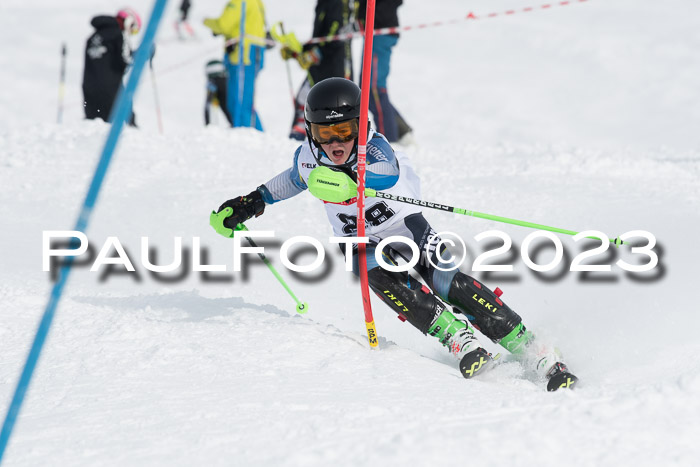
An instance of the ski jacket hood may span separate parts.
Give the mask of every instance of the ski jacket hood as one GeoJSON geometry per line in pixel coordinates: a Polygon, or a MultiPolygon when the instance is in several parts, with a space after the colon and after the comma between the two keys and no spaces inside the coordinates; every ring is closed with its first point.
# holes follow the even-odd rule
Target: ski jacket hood
{"type": "MultiPolygon", "coordinates": [[[[266,36],[265,17],[265,12],[262,0],[249,0],[245,1],[237,0],[230,0],[227,4],[221,16],[217,18],[205,18],[203,24],[210,29],[216,35],[224,35],[226,39],[238,38],[240,34],[240,20],[243,15],[245,20],[244,29],[246,36],[243,41],[244,49],[244,65],[251,65],[251,47],[255,47],[264,49],[265,44],[258,41],[264,40],[266,36]],[[257,42],[252,38],[258,38],[257,42]],[[245,3],[245,10],[242,9],[245,3]]],[[[229,50],[229,59],[232,64],[237,64],[239,60],[238,43],[229,50]]]]}
{"type": "Polygon", "coordinates": [[[115,16],[100,15],[93,18],[92,19],[90,24],[97,30],[101,32],[105,30],[109,30],[113,29],[121,34],[121,30],[119,24],[115,16]]]}

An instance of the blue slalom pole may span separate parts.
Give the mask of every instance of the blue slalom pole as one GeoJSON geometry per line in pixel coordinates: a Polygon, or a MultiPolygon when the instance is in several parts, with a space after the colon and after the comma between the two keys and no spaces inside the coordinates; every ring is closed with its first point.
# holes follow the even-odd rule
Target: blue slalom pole
{"type": "MultiPolygon", "coordinates": [[[[126,86],[118,95],[115,110],[112,116],[112,124],[79,215],[73,230],[84,232],[86,229],[122,129],[131,112],[132,100],[144,67],[150,56],[154,40],[167,0],[156,0],[141,44],[136,53],[131,73],[126,86]]],[[[60,270],[58,279],[53,287],[47,304],[37,330],[12,400],[7,412],[0,434],[0,464],[2,459],[38,360],[44,344],[73,263],[71,256],[60,270]]]]}
{"type": "Polygon", "coordinates": [[[238,77],[237,95],[238,97],[237,105],[234,116],[234,127],[238,127],[243,126],[242,118],[242,109],[244,90],[245,69],[244,68],[244,50],[246,10],[246,2],[243,0],[241,8],[240,28],[238,59],[237,73],[238,77]]]}

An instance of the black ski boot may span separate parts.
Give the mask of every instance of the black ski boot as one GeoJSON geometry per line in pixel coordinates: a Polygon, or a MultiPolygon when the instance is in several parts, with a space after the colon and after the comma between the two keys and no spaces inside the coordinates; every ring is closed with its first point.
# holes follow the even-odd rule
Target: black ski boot
{"type": "Polygon", "coordinates": [[[454,315],[445,309],[435,319],[431,325],[428,334],[432,335],[438,338],[443,345],[448,348],[451,354],[459,360],[459,366],[461,374],[468,379],[484,372],[490,367],[493,362],[493,358],[490,353],[485,350],[474,334],[474,330],[467,322],[456,319],[454,315]]]}

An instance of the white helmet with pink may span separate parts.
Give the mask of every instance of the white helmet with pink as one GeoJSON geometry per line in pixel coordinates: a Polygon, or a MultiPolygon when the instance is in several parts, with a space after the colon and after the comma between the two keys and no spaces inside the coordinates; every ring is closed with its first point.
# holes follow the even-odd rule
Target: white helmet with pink
{"type": "Polygon", "coordinates": [[[119,10],[116,16],[118,22],[121,30],[133,35],[138,34],[141,28],[142,24],[140,16],[131,8],[124,8],[119,10]]]}

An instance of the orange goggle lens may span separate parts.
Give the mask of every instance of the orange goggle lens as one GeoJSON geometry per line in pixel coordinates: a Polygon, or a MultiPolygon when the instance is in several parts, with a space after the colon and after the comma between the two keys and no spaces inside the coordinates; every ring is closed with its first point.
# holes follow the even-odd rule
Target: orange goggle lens
{"type": "Polygon", "coordinates": [[[358,123],[356,119],[328,125],[312,123],[310,125],[312,137],[318,144],[328,144],[335,140],[343,143],[351,141],[358,137],[358,123]]]}

